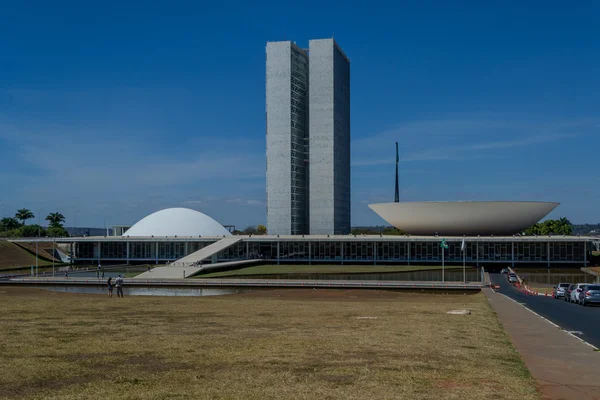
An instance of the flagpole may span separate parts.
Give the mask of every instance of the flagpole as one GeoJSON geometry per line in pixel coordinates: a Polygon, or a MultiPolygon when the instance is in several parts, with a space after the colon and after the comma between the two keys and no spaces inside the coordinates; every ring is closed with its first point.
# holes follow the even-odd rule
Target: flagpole
{"type": "Polygon", "coordinates": [[[465,284],[466,282],[466,246],[465,244],[463,251],[463,280],[465,284]]]}
{"type": "Polygon", "coordinates": [[[444,257],[445,249],[442,245],[442,282],[446,281],[445,280],[444,265],[444,257]]]}

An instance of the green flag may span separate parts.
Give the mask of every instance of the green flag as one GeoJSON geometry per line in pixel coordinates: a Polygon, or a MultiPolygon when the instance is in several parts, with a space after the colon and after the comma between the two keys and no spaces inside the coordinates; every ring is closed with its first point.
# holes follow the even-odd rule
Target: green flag
{"type": "Polygon", "coordinates": [[[441,243],[440,246],[441,248],[448,249],[448,245],[446,241],[445,242],[445,238],[443,238],[441,243]]]}

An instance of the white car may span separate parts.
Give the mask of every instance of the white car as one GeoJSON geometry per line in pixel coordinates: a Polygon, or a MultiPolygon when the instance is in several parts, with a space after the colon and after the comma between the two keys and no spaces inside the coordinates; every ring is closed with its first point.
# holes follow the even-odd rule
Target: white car
{"type": "Polygon", "coordinates": [[[580,301],[580,295],[582,291],[582,288],[587,284],[585,283],[577,283],[575,289],[571,291],[569,302],[579,303],[580,301]]]}

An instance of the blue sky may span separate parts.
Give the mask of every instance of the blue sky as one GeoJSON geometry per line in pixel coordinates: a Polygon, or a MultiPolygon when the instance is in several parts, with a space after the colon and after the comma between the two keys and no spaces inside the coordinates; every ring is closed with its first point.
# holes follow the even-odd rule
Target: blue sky
{"type": "Polygon", "coordinates": [[[548,200],[562,203],[550,216],[565,216],[577,223],[600,223],[600,169],[599,165],[600,123],[600,2],[583,0],[574,3],[518,1],[322,2],[232,2],[204,5],[199,2],[58,1],[54,2],[6,2],[0,16],[0,213],[6,217],[20,207],[64,213],[70,226],[77,211],[77,225],[129,224],[158,209],[175,206],[195,208],[224,223],[242,227],[265,222],[265,43],[271,40],[293,40],[305,47],[309,39],[334,36],[351,60],[352,225],[383,224],[366,204],[394,200],[394,141],[399,141],[401,200],[548,200]]]}

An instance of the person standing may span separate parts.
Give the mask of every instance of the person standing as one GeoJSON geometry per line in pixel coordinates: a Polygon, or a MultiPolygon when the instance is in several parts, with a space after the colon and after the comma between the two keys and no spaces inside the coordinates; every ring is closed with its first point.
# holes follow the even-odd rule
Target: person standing
{"type": "Polygon", "coordinates": [[[109,277],[107,282],[108,292],[108,297],[112,298],[113,294],[113,288],[112,281],[112,277],[109,277]]]}
{"type": "Polygon", "coordinates": [[[123,298],[123,279],[121,275],[119,274],[115,282],[115,286],[117,290],[117,296],[121,298],[123,298]]]}

